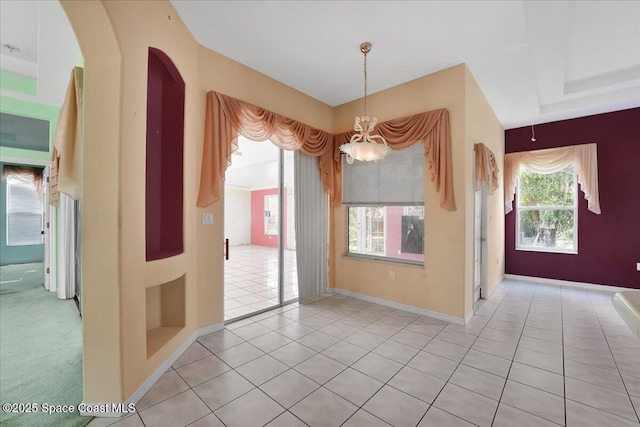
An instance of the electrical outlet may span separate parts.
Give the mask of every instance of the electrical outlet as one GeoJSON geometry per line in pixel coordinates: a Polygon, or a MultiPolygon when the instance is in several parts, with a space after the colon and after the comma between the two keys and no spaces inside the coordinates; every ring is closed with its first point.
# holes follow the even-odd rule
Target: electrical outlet
{"type": "Polygon", "coordinates": [[[637,271],[640,271],[640,263],[637,263],[637,267],[636,265],[637,271]]]}
{"type": "Polygon", "coordinates": [[[389,274],[389,279],[391,280],[395,280],[395,273],[394,271],[390,271],[389,274]]]}
{"type": "Polygon", "coordinates": [[[211,213],[203,213],[202,216],[202,224],[213,224],[213,214],[211,213]]]}

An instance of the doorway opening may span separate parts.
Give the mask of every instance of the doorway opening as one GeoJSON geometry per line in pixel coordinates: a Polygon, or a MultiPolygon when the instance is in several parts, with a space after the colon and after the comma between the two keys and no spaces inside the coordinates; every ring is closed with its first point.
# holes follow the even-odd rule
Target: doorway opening
{"type": "Polygon", "coordinates": [[[224,299],[225,321],[238,320],[298,300],[297,269],[295,239],[294,166],[293,153],[279,148],[269,141],[259,142],[239,137],[237,150],[232,157],[232,163],[226,171],[224,196],[225,200],[224,223],[225,237],[228,241],[228,250],[224,265],[224,299]]]}
{"type": "Polygon", "coordinates": [[[45,270],[47,250],[49,239],[45,239],[45,232],[47,197],[45,174],[45,168],[37,165],[4,163],[0,162],[2,181],[0,192],[0,204],[1,210],[0,228],[5,232],[1,241],[0,260],[1,279],[0,284],[0,294],[10,294],[24,291],[45,284],[45,270]]]}

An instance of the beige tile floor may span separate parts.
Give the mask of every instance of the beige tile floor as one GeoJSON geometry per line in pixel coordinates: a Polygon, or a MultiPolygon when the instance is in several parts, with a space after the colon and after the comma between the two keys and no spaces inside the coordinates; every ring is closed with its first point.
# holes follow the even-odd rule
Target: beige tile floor
{"type": "Polygon", "coordinates": [[[122,420],[94,421],[90,426],[147,426],[345,426],[555,426],[639,426],[640,403],[640,344],[613,308],[610,293],[504,281],[466,327],[337,295],[328,295],[308,304],[287,306],[228,325],[223,331],[199,338],[137,404],[138,412],[122,420]]]}
{"type": "MultiPolygon", "coordinates": [[[[275,248],[251,245],[244,246],[234,246],[230,248],[230,259],[225,261],[225,320],[229,320],[267,308],[278,306],[278,250],[275,248]]],[[[284,295],[284,301],[298,298],[296,251],[285,250],[283,267],[284,295]]]]}

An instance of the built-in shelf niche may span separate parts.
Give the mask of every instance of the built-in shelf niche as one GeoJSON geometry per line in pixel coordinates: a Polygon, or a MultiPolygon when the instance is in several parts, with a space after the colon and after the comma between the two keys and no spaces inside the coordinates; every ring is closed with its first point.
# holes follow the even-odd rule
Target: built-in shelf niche
{"type": "Polygon", "coordinates": [[[149,358],[159,350],[166,344],[185,327],[185,275],[182,276],[170,282],[159,285],[146,288],[146,336],[147,358],[149,358]]]}
{"type": "Polygon", "coordinates": [[[148,59],[146,166],[146,260],[150,261],[171,257],[183,253],[183,171],[184,115],[185,84],[179,72],[169,57],[163,51],[149,47],[148,59]]]}

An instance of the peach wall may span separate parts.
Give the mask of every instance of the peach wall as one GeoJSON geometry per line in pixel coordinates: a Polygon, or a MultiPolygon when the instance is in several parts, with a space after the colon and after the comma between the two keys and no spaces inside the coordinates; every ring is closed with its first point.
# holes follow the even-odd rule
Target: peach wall
{"type": "Polygon", "coordinates": [[[333,129],[333,115],[330,107],[259,73],[198,45],[168,1],[128,1],[80,2],[63,0],[63,5],[75,31],[85,59],[85,140],[89,141],[84,148],[83,236],[84,312],[84,402],[119,402],[130,396],[196,329],[223,321],[222,247],[223,234],[223,200],[203,210],[195,207],[202,147],[205,95],[208,90],[217,90],[328,131],[333,129]],[[186,83],[184,146],[185,251],[180,260],[160,260],[150,269],[145,260],[145,221],[144,217],[147,53],[150,46],[160,49],[172,59],[186,83]],[[185,327],[157,352],[147,359],[146,344],[146,286],[166,282],[185,274],[185,327]],[[203,212],[214,213],[214,225],[201,225],[200,218],[203,212]]]}
{"type": "MultiPolygon", "coordinates": [[[[197,329],[223,321],[223,199],[204,209],[195,207],[202,148],[205,92],[215,90],[336,134],[351,128],[353,116],[361,114],[361,100],[333,108],[197,44],[168,1],[62,1],[74,29],[85,59],[85,113],[83,159],[83,189],[84,361],[84,401],[89,402],[118,402],[127,398],[197,329]],[[162,50],[172,59],[186,82],[184,148],[185,252],[179,260],[170,259],[151,266],[145,261],[144,219],[147,51],[150,46],[162,50]],[[146,353],[146,286],[168,281],[185,274],[185,327],[149,359],[146,353]],[[202,225],[200,219],[203,212],[214,213],[214,225],[202,225]]],[[[465,315],[465,287],[471,266],[465,267],[469,233],[465,231],[468,205],[465,188],[470,178],[465,150],[473,148],[466,132],[468,107],[465,98],[466,66],[460,65],[370,96],[370,110],[380,121],[443,107],[450,111],[457,211],[449,212],[439,208],[439,196],[429,180],[425,188],[425,267],[393,266],[397,278],[392,284],[387,278],[390,265],[343,258],[346,214],[344,207],[332,209],[330,284],[349,290],[460,317],[465,315]]]]}
{"type": "MultiPolygon", "coordinates": [[[[331,234],[330,286],[417,307],[460,318],[467,316],[472,312],[473,268],[473,143],[482,141],[494,151],[499,165],[503,162],[504,131],[466,65],[462,64],[371,95],[368,104],[370,114],[382,121],[440,108],[447,108],[450,113],[455,192],[457,208],[456,212],[447,212],[439,207],[439,199],[433,184],[426,177],[425,190],[425,267],[421,267],[376,263],[345,257],[346,216],[344,207],[334,208],[332,214],[333,228],[331,234]],[[388,279],[391,269],[395,272],[395,282],[388,279]]],[[[503,278],[504,247],[502,204],[501,195],[496,192],[488,201],[488,226],[489,246],[487,279],[490,290],[503,278]]],[[[334,116],[336,132],[347,131],[352,125],[353,117],[361,113],[362,99],[335,108],[334,116]]]]}
{"type": "Polygon", "coordinates": [[[62,5],[77,36],[84,58],[84,104],[83,145],[80,149],[83,156],[82,224],[83,324],[83,368],[84,400],[88,402],[117,402],[122,400],[122,382],[121,299],[119,250],[120,246],[119,229],[120,180],[119,175],[121,125],[119,111],[121,103],[121,68],[122,58],[116,38],[104,5],[99,2],[61,1],[62,5]]]}
{"type": "MultiPolygon", "coordinates": [[[[450,115],[454,176],[457,210],[452,213],[440,208],[440,197],[429,177],[425,185],[425,266],[421,267],[380,263],[345,257],[346,249],[346,210],[344,206],[332,209],[331,219],[333,226],[331,232],[330,286],[458,317],[464,317],[465,259],[464,255],[465,239],[464,214],[466,207],[464,192],[466,177],[464,165],[466,135],[465,130],[465,65],[459,65],[368,96],[368,112],[381,122],[387,120],[441,108],[448,108],[450,115]],[[395,271],[395,281],[389,279],[389,270],[395,271]]],[[[334,108],[335,133],[344,132],[353,127],[353,118],[362,113],[362,99],[334,108]]]]}
{"type": "MultiPolygon", "coordinates": [[[[502,127],[469,69],[465,67],[466,107],[466,145],[465,158],[466,170],[473,171],[473,147],[475,143],[482,142],[494,153],[498,167],[502,169],[504,158],[504,131],[502,127]]],[[[499,181],[499,188],[487,198],[487,240],[486,280],[489,295],[502,280],[504,276],[504,247],[503,174],[501,170],[498,175],[499,181]]],[[[474,205],[473,174],[468,178],[465,187],[465,196],[468,202],[465,214],[465,227],[468,231],[465,248],[466,265],[471,267],[467,269],[465,280],[465,312],[471,311],[473,304],[473,266],[474,205]]]]}

